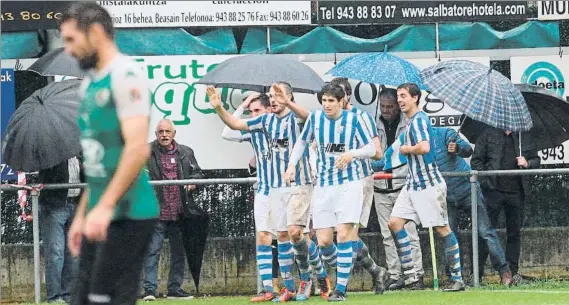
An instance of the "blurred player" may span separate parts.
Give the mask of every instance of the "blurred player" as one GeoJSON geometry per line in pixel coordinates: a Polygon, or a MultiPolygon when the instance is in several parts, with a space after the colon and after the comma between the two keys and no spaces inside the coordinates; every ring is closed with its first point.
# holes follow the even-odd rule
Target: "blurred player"
{"type": "MultiPolygon", "coordinates": [[[[265,133],[261,132],[245,132],[233,130],[226,126],[223,131],[222,137],[227,140],[237,142],[249,142],[253,148],[255,156],[254,168],[256,169],[257,187],[254,202],[254,210],[255,224],[257,236],[257,245],[256,254],[258,271],[261,277],[263,285],[263,289],[258,295],[251,299],[252,302],[264,302],[273,300],[276,296],[274,292],[272,277],[272,233],[269,227],[268,219],[269,215],[269,194],[271,183],[270,161],[271,153],[268,140],[265,133]]],[[[250,113],[250,117],[254,118],[271,111],[271,106],[268,95],[263,94],[253,93],[247,97],[241,105],[234,112],[233,117],[240,119],[246,108],[250,113]]]]}
{"type": "Polygon", "coordinates": [[[311,113],[299,140],[295,144],[285,178],[293,180],[295,175],[295,166],[301,159],[307,147],[311,141],[315,140],[317,144],[317,181],[312,201],[313,217],[313,226],[316,230],[320,248],[323,256],[327,256],[337,251],[337,277],[336,288],[329,297],[328,301],[341,301],[345,299],[346,288],[353,263],[352,237],[355,226],[359,221],[363,203],[363,186],[361,180],[364,176],[359,160],[373,157],[376,153],[376,149],[372,141],[355,113],[343,110],[343,99],[345,95],[342,87],[328,84],[322,89],[322,103],[324,110],[319,110],[311,113]],[[337,249],[333,242],[334,228],[337,228],[337,249]]]}
{"type": "Polygon", "coordinates": [[[398,102],[401,109],[406,115],[408,119],[408,127],[405,134],[405,143],[400,148],[400,152],[408,157],[408,172],[405,185],[395,203],[388,225],[394,236],[403,271],[405,276],[410,276],[414,270],[412,251],[408,235],[404,227],[407,222],[412,221],[426,228],[432,227],[443,238],[447,260],[452,277],[449,287],[442,291],[461,291],[465,289],[461,273],[460,255],[458,242],[448,223],[447,205],[446,198],[447,189],[445,181],[439,171],[436,163],[435,144],[430,120],[426,114],[418,108],[421,94],[419,87],[413,83],[406,83],[399,86],[397,90],[398,102]]]}
{"type": "Polygon", "coordinates": [[[80,89],[81,100],[78,122],[81,133],[81,143],[84,155],[84,166],[88,187],[81,200],[68,235],[69,250],[75,256],[80,255],[79,264],[80,269],[72,301],[74,305],[95,304],[135,304],[138,295],[143,262],[159,213],[158,202],[146,171],[142,171],[149,157],[148,129],[150,106],[150,92],[138,65],[120,53],[114,41],[114,30],[112,20],[106,10],[94,2],[74,3],[61,17],[60,32],[64,42],[65,52],[75,57],[83,70],[89,70],[80,89]]]}
{"type": "Polygon", "coordinates": [[[284,173],[289,164],[292,147],[300,135],[302,122],[287,108],[281,105],[284,99],[294,101],[291,86],[283,81],[272,86],[270,90],[270,97],[274,112],[264,114],[249,120],[236,119],[223,109],[219,96],[213,87],[208,87],[207,91],[210,98],[210,103],[224,123],[231,128],[236,130],[256,132],[265,132],[270,142],[271,154],[271,167],[272,183],[269,195],[270,208],[269,215],[269,221],[271,228],[277,231],[279,263],[285,286],[277,300],[283,302],[294,300],[301,301],[305,300],[309,297],[312,286],[312,271],[309,265],[313,266],[320,284],[322,297],[327,298],[330,290],[330,285],[324,268],[318,255],[314,257],[310,256],[311,248],[315,248],[306,234],[308,230],[310,206],[310,200],[312,189],[308,156],[308,148],[303,153],[301,163],[296,166],[295,179],[291,186],[284,178],[284,173]],[[292,275],[293,265],[295,257],[301,276],[300,286],[298,290],[294,287],[294,279],[292,275]],[[276,100],[282,101],[276,104],[276,100]]]}

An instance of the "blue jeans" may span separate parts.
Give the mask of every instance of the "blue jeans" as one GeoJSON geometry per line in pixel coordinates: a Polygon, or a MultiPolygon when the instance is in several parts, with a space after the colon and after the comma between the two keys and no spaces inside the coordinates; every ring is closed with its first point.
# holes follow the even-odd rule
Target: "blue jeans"
{"type": "Polygon", "coordinates": [[[70,302],[71,294],[75,280],[77,269],[77,260],[72,257],[67,247],[67,233],[73,219],[75,213],[76,201],[70,198],[67,201],[57,205],[51,204],[41,204],[39,207],[40,232],[42,239],[43,254],[45,262],[45,277],[47,292],[47,301],[52,302],[61,298],[68,303],[70,302]]]}
{"type": "Polygon", "coordinates": [[[176,221],[159,221],[152,236],[148,251],[148,256],[145,265],[145,276],[143,284],[144,291],[149,291],[156,292],[157,288],[158,274],[158,264],[160,257],[160,252],[162,248],[164,239],[168,237],[170,248],[170,268],[167,288],[169,292],[175,292],[179,290],[183,282],[184,277],[185,259],[185,251],[183,247],[180,223],[176,221]]]}
{"type": "MultiPolygon", "coordinates": [[[[483,244],[487,247],[491,260],[493,268],[499,272],[505,272],[508,268],[508,264],[506,260],[505,255],[498,236],[496,230],[491,226],[489,217],[485,205],[484,198],[480,189],[478,189],[477,212],[478,219],[477,223],[478,227],[479,245],[483,244]]],[[[471,215],[471,200],[470,196],[461,198],[458,202],[447,201],[449,218],[449,224],[452,231],[456,233],[457,238],[459,238],[459,229],[458,225],[462,214],[471,215]]],[[[472,265],[472,248],[470,249],[471,267],[472,265]]],[[[480,275],[482,276],[484,270],[480,270],[480,275]]]]}

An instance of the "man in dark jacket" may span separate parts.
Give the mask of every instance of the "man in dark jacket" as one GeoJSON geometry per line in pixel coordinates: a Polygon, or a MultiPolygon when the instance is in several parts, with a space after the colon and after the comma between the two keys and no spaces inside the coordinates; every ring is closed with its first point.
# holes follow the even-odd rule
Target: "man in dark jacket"
{"type": "MultiPolygon", "coordinates": [[[[39,193],[39,212],[40,228],[43,244],[43,251],[45,262],[45,276],[48,302],[70,302],[70,295],[75,278],[77,263],[66,248],[67,232],[75,214],[75,210],[81,195],[82,189],[63,189],[61,190],[45,190],[39,193]]],[[[57,183],[78,183],[85,182],[82,166],[82,156],[76,156],[53,167],[39,172],[40,182],[44,184],[57,183]]]]}
{"type": "MultiPolygon", "coordinates": [[[[433,135],[436,145],[436,154],[437,164],[441,172],[470,172],[471,168],[464,158],[468,158],[472,155],[473,151],[469,143],[461,138],[454,129],[446,127],[433,128],[433,135]]],[[[485,207],[484,198],[480,189],[478,187],[477,194],[477,203],[479,244],[484,246],[488,250],[492,264],[494,269],[499,272],[502,284],[507,286],[511,284],[511,280],[512,276],[502,247],[495,228],[491,227],[489,217],[485,207]]],[[[445,177],[448,189],[447,196],[447,203],[449,219],[449,224],[453,232],[458,233],[460,219],[463,214],[471,215],[471,187],[469,177],[461,176],[463,177],[445,177]]],[[[447,274],[450,279],[450,271],[447,267],[447,274]]],[[[471,262],[472,264],[472,255],[470,255],[471,262]]]]}
{"type": "MultiPolygon", "coordinates": [[[[513,284],[518,284],[522,281],[519,272],[519,260],[521,249],[521,230],[523,223],[523,209],[525,193],[531,190],[530,177],[526,176],[486,176],[480,178],[480,184],[485,200],[492,227],[496,228],[501,210],[505,211],[507,236],[506,257],[513,275],[513,284]]],[[[536,150],[532,148],[530,140],[522,133],[522,144],[523,148],[520,153],[519,133],[491,128],[487,128],[477,139],[473,156],[471,162],[472,168],[479,171],[524,169],[539,168],[540,160],[536,150]]],[[[481,243],[480,252],[480,270],[482,271],[488,255],[488,249],[481,243]]]]}
{"type": "MultiPolygon", "coordinates": [[[[158,265],[161,249],[165,238],[169,239],[171,257],[167,296],[171,299],[191,299],[191,295],[181,289],[184,277],[185,261],[185,252],[182,241],[181,220],[189,207],[195,204],[191,193],[197,189],[195,185],[182,186],[177,184],[169,186],[161,186],[155,188],[160,205],[160,217],[151,241],[145,268],[145,278],[143,284],[144,292],[143,301],[152,301],[156,299],[158,265]]],[[[177,180],[203,178],[203,176],[192,149],[178,143],[174,140],[175,130],[173,123],[169,120],[163,119],[159,123],[156,129],[156,140],[150,144],[152,152],[148,165],[151,180],[177,180]]]]}

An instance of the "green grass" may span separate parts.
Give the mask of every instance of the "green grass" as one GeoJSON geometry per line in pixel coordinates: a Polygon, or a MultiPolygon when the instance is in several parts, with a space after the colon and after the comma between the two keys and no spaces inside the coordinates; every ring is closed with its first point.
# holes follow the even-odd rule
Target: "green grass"
{"type": "MultiPolygon", "coordinates": [[[[569,304],[569,282],[557,281],[538,281],[507,289],[498,285],[491,285],[476,289],[469,289],[465,292],[453,293],[436,292],[431,290],[423,291],[409,291],[387,292],[382,295],[375,295],[371,293],[362,293],[352,292],[343,304],[368,305],[565,305],[569,304]]],[[[152,302],[138,302],[139,305],[252,305],[249,301],[251,296],[241,296],[237,297],[199,297],[190,301],[186,300],[176,301],[162,299],[152,302]]],[[[323,304],[327,303],[318,296],[314,296],[304,304],[323,304]]]]}
{"type": "MultiPolygon", "coordinates": [[[[515,290],[511,291],[503,290],[476,290],[472,289],[461,293],[446,293],[431,291],[409,292],[387,292],[383,295],[378,296],[371,293],[352,293],[344,303],[346,304],[371,305],[405,305],[409,304],[418,305],[518,305],[564,305],[569,304],[569,292],[566,290],[541,290],[537,291],[525,290],[515,290]]],[[[150,304],[155,305],[180,305],[184,304],[217,305],[250,305],[249,297],[210,297],[208,298],[199,298],[189,301],[156,301],[150,304]]],[[[317,297],[313,297],[305,304],[323,304],[328,303],[317,297]]],[[[144,302],[139,302],[139,304],[148,304],[144,302]]]]}
{"type": "MultiPolygon", "coordinates": [[[[469,289],[465,292],[455,293],[447,293],[432,291],[409,291],[387,292],[382,295],[375,295],[371,293],[350,293],[344,304],[371,305],[565,305],[569,304],[569,282],[559,281],[537,281],[508,289],[498,285],[491,285],[476,289],[469,289]]],[[[139,305],[183,305],[189,302],[193,305],[252,305],[249,301],[250,295],[241,297],[207,297],[197,298],[191,301],[173,301],[160,299],[152,303],[139,302],[139,305]]],[[[318,296],[314,296],[305,304],[327,304],[318,296]]]]}

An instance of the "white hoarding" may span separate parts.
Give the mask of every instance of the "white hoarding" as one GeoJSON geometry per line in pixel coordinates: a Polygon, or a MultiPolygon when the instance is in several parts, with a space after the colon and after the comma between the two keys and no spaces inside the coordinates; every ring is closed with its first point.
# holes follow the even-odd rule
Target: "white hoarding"
{"type": "MultiPolygon", "coordinates": [[[[566,57],[554,56],[532,56],[528,57],[513,57],[510,59],[511,63],[511,80],[515,83],[530,83],[553,91],[569,100],[569,95],[565,88],[565,82],[569,77],[569,61],[566,57]]],[[[543,164],[554,164],[569,163],[569,141],[559,146],[544,150],[539,153],[543,164]]]]}
{"type": "MultiPolygon", "coordinates": [[[[131,57],[138,61],[148,78],[151,87],[153,102],[149,135],[151,140],[155,139],[154,130],[158,121],[163,118],[171,119],[175,123],[177,130],[176,140],[182,144],[192,147],[201,166],[205,169],[226,169],[245,168],[253,153],[250,145],[229,142],[221,139],[221,133],[224,126],[206,100],[205,86],[193,84],[218,64],[231,57],[221,55],[209,56],[190,55],[186,56],[163,56],[131,57]]],[[[421,104],[422,109],[428,113],[434,125],[458,128],[461,113],[451,108],[424,92],[421,104]]],[[[352,102],[356,107],[363,109],[377,117],[379,85],[372,85],[351,80],[353,91],[352,102]]],[[[241,102],[246,93],[241,90],[223,89],[222,94],[223,101],[228,104],[230,111],[236,108],[241,102]]],[[[325,73],[335,65],[331,62],[304,62],[325,80],[332,78],[325,73]]],[[[298,103],[310,109],[317,109],[319,105],[315,95],[303,94],[294,94],[298,103]]],[[[430,59],[415,59],[409,60],[421,68],[425,68],[438,62],[436,58],[430,59]]],[[[486,56],[477,58],[461,58],[489,65],[490,60],[486,56]]],[[[27,68],[34,60],[23,60],[23,69],[27,68]]],[[[13,66],[16,61],[2,61],[2,65],[13,66]]],[[[61,80],[60,76],[55,80],[61,80]]]]}
{"type": "Polygon", "coordinates": [[[311,1],[96,1],[110,12],[116,28],[168,27],[225,26],[254,26],[311,24],[311,1]]]}

